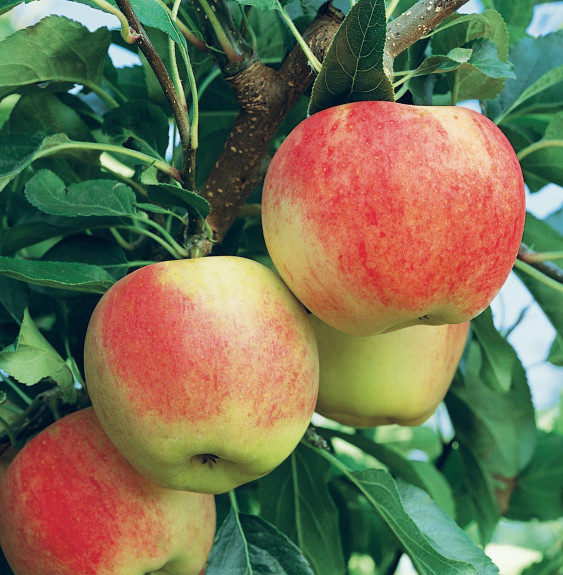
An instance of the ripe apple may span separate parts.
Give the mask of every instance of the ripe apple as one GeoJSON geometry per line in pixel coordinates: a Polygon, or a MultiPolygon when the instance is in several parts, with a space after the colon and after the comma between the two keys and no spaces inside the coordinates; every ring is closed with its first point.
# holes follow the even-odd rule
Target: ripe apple
{"type": "Polygon", "coordinates": [[[369,427],[394,423],[409,426],[420,425],[433,414],[446,395],[454,376],[465,346],[470,322],[433,326],[417,325],[386,333],[368,337],[354,336],[340,332],[313,316],[312,320],[318,343],[320,362],[320,380],[318,400],[316,409],[318,413],[342,424],[357,427],[369,427]]]}
{"type": "Polygon", "coordinates": [[[476,316],[485,309],[505,282],[515,260],[523,231],[525,212],[524,182],[518,160],[507,139],[496,125],[479,113],[461,107],[420,107],[388,102],[369,101],[340,105],[314,114],[297,126],[277,150],[267,171],[262,195],[262,220],[266,244],[275,267],[289,287],[311,312],[337,329],[355,335],[373,335],[401,327],[420,324],[462,323],[476,316]]]}
{"type": "Polygon", "coordinates": [[[214,256],[189,260],[161,262],[137,270],[116,283],[100,300],[90,320],[85,341],[85,374],[90,397],[103,426],[120,451],[138,470],[163,487],[220,494],[266,474],[282,462],[294,449],[305,432],[314,411],[318,389],[318,356],[314,332],[305,309],[275,273],[264,265],[241,257],[214,256]]]}
{"type": "Polygon", "coordinates": [[[10,465],[0,484],[0,544],[9,563],[16,575],[146,575],[150,574],[197,575],[204,567],[214,539],[216,526],[215,503],[213,495],[169,490],[158,487],[136,471],[117,451],[102,428],[92,408],[87,408],[62,418],[39,433],[18,454],[10,465]]]}

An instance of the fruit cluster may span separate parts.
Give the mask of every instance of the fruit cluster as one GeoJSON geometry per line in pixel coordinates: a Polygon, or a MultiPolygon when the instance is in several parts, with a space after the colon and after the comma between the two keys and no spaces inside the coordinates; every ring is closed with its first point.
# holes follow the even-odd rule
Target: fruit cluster
{"type": "Polygon", "coordinates": [[[470,320],[486,308],[502,286],[513,265],[523,231],[525,212],[523,177],[513,149],[498,128],[481,114],[457,107],[417,107],[385,102],[364,102],[329,108],[303,121],[282,144],[272,160],[265,179],[262,202],[264,237],[277,273],[247,258],[221,256],[157,263],[137,270],[116,283],[100,300],[90,320],[84,347],[87,389],[93,406],[63,418],[36,436],[16,457],[0,485],[0,542],[16,575],[155,573],[197,574],[204,568],[215,531],[214,494],[222,493],[269,473],[291,454],[305,432],[315,411],[344,425],[361,427],[392,423],[416,426],[429,418],[444,398],[465,347],[470,320]]]}

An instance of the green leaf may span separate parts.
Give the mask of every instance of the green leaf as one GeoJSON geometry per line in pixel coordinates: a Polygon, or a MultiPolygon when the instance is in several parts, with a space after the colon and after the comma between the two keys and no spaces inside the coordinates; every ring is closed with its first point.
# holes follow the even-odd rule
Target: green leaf
{"type": "Polygon", "coordinates": [[[497,95],[503,84],[497,81],[507,78],[514,78],[513,65],[507,62],[501,62],[497,56],[497,47],[492,41],[484,39],[474,41],[470,44],[471,48],[454,48],[445,56],[436,55],[426,58],[421,64],[411,75],[415,77],[432,73],[449,73],[457,71],[465,71],[465,75],[457,77],[457,82],[454,97],[456,101],[467,99],[492,97],[497,95]]]}
{"type": "MultiPolygon", "coordinates": [[[[0,191],[13,179],[36,159],[60,151],[72,148],[72,141],[64,134],[57,134],[50,136],[46,136],[39,134],[32,134],[28,135],[16,135],[0,136],[0,191]]],[[[99,153],[81,150],[68,152],[72,154],[76,153],[82,157],[89,157],[93,162],[98,157],[99,153]]]]}
{"type": "Polygon", "coordinates": [[[500,518],[500,511],[496,497],[494,481],[479,455],[469,444],[461,443],[455,450],[452,459],[457,468],[456,481],[461,483],[455,494],[458,505],[458,521],[463,521],[462,525],[476,521],[478,530],[480,542],[483,546],[490,542],[500,518]],[[467,511],[469,507],[470,515],[466,517],[467,511]]]}
{"type": "Polygon", "coordinates": [[[542,521],[557,520],[563,516],[563,436],[556,433],[546,433],[538,430],[538,444],[533,457],[529,464],[518,477],[510,502],[507,514],[507,518],[523,521],[538,519],[542,521]]]}
{"type": "MultiPolygon", "coordinates": [[[[558,334],[563,335],[563,294],[517,267],[515,271],[518,277],[530,292],[558,334]]],[[[524,231],[523,242],[532,249],[539,252],[563,251],[563,235],[559,233],[548,222],[540,220],[531,214],[527,214],[524,231]]],[[[561,260],[557,260],[552,263],[561,267],[561,260]]],[[[563,215],[563,208],[558,212],[563,215]]]]}
{"type": "MultiPolygon", "coordinates": [[[[278,10],[278,4],[277,0],[237,0],[237,2],[243,5],[250,5],[254,6],[259,9],[264,11],[273,10],[278,10]]],[[[282,4],[287,4],[292,0],[286,0],[282,4]]]]}
{"type": "Polygon", "coordinates": [[[0,368],[22,384],[33,385],[46,378],[52,378],[62,390],[65,400],[71,403],[76,402],[76,390],[74,386],[74,378],[71,370],[64,360],[41,333],[31,318],[26,308],[18,337],[14,345],[0,352],[0,368]]]}
{"type": "Polygon", "coordinates": [[[97,266],[73,262],[55,262],[36,260],[25,260],[0,256],[0,275],[42,286],[85,292],[102,294],[116,282],[111,275],[102,268],[97,266]]]}
{"type": "Polygon", "coordinates": [[[195,193],[173,185],[167,184],[161,184],[157,185],[148,185],[149,199],[156,204],[168,207],[180,207],[189,210],[194,210],[203,219],[207,218],[210,208],[209,203],[201,196],[195,193]]]}
{"type": "Polygon", "coordinates": [[[404,509],[434,547],[438,551],[448,558],[466,562],[471,565],[479,575],[493,575],[499,573],[498,567],[485,554],[482,548],[478,547],[468,535],[455,523],[453,519],[444,513],[443,509],[432,500],[426,492],[404,481],[398,480],[397,484],[404,509]]]}
{"type": "Polygon", "coordinates": [[[9,278],[0,276],[0,303],[16,323],[21,325],[24,315],[25,310],[29,304],[29,290],[27,286],[9,278]]]}
{"type": "Polygon", "coordinates": [[[508,61],[508,33],[502,16],[494,10],[486,10],[481,14],[454,15],[432,36],[431,45],[433,54],[451,54],[455,48],[468,48],[472,50],[471,58],[448,76],[453,104],[466,99],[475,99],[486,100],[497,96],[504,86],[505,78],[514,78],[513,67],[508,61]]]}
{"type": "Polygon", "coordinates": [[[110,136],[112,143],[121,145],[127,142],[143,153],[156,157],[163,158],[167,149],[169,137],[169,125],[168,120],[161,108],[149,102],[141,101],[130,101],[105,114],[102,129],[104,133],[110,136]]]}
{"type": "Polygon", "coordinates": [[[558,366],[563,367],[563,336],[557,334],[550,349],[547,359],[550,363],[558,366]]]}
{"type": "Polygon", "coordinates": [[[449,484],[443,476],[432,463],[412,460],[404,456],[395,448],[391,445],[387,445],[373,441],[360,433],[349,434],[335,430],[322,430],[323,436],[337,437],[357,447],[367,454],[373,457],[386,466],[390,473],[395,477],[400,478],[424,490],[451,516],[455,517],[455,505],[449,484]]]}
{"type": "MultiPolygon", "coordinates": [[[[125,275],[130,266],[121,247],[111,238],[106,238],[91,234],[81,233],[75,233],[71,237],[67,237],[59,241],[42,256],[42,261],[81,263],[104,268],[112,277],[116,281],[125,275]]],[[[64,297],[64,293],[58,292],[55,297],[64,297]]],[[[73,294],[76,292],[67,292],[73,294]]]]}
{"type": "Polygon", "coordinates": [[[494,326],[492,313],[489,307],[486,310],[472,321],[472,329],[481,348],[482,359],[481,366],[480,377],[485,384],[491,389],[497,391],[506,392],[511,388],[513,366],[517,359],[516,352],[507,340],[503,338],[494,326]]]}
{"type": "Polygon", "coordinates": [[[485,8],[494,8],[500,13],[505,21],[510,25],[525,30],[529,25],[533,16],[533,3],[529,0],[482,0],[485,8]]]}
{"type": "Polygon", "coordinates": [[[29,134],[38,133],[47,134],[64,133],[70,138],[87,141],[92,139],[90,130],[77,111],[61,99],[61,94],[57,94],[37,88],[29,88],[21,97],[15,106],[5,127],[5,133],[18,134],[29,134]]]}
{"type": "MultiPolygon", "coordinates": [[[[400,494],[396,484],[392,477],[385,471],[378,469],[369,469],[353,473],[348,477],[360,490],[385,521],[402,544],[420,575],[434,575],[438,573],[442,575],[467,575],[480,573],[471,564],[451,558],[446,557],[429,541],[404,508],[400,494]]],[[[452,522],[449,526],[453,533],[460,529],[452,522]]]]}
{"type": "Polygon", "coordinates": [[[559,67],[551,69],[523,91],[509,107],[499,116],[494,121],[499,124],[511,113],[512,113],[520,107],[528,107],[530,100],[546,91],[550,88],[557,86],[563,81],[563,65],[559,66],[559,67]]]}
{"type": "MultiPolygon", "coordinates": [[[[104,64],[110,42],[110,33],[105,27],[91,33],[86,27],[72,20],[57,16],[51,16],[42,20],[37,24],[14,33],[0,43],[0,99],[20,86],[50,82],[70,84],[78,83],[99,91],[101,83],[104,64]]],[[[63,92],[69,87],[65,85],[63,92]]]]}
{"type": "Polygon", "coordinates": [[[25,188],[25,196],[31,204],[44,212],[49,214],[69,217],[84,216],[94,216],[117,217],[135,214],[135,194],[129,186],[114,180],[89,180],[73,184],[67,189],[63,181],[55,174],[48,170],[39,170],[28,182],[25,188]]]}
{"type": "Polygon", "coordinates": [[[333,39],[325,57],[321,70],[314,83],[309,108],[311,114],[327,108],[349,102],[371,100],[394,100],[394,94],[391,82],[385,72],[383,58],[386,36],[385,2],[381,0],[359,0],[350,10],[333,39]]]}
{"type": "Polygon", "coordinates": [[[503,89],[495,100],[485,102],[483,106],[484,113],[498,124],[506,122],[514,111],[520,116],[526,111],[530,112],[534,111],[556,109],[561,106],[563,85],[562,81],[563,68],[559,56],[563,51],[563,30],[538,38],[524,38],[514,44],[510,49],[509,58],[518,72],[517,78],[507,80],[503,89]]]}
{"type": "Polygon", "coordinates": [[[510,379],[511,385],[509,391],[499,391],[491,388],[481,379],[483,356],[482,347],[473,341],[470,345],[465,379],[462,385],[457,377],[445,399],[456,434],[456,439],[465,445],[470,445],[482,460],[491,476],[495,475],[507,478],[515,477],[528,463],[535,448],[535,415],[525,371],[517,357],[512,360],[510,379]]]}
{"type": "Polygon", "coordinates": [[[232,508],[218,532],[205,569],[206,575],[313,575],[313,572],[298,548],[284,535],[269,523],[257,516],[242,514],[237,512],[232,508]]]}
{"type": "Polygon", "coordinates": [[[330,477],[330,465],[316,453],[312,453],[307,447],[299,445],[288,459],[259,482],[259,495],[263,517],[287,535],[304,553],[316,573],[343,573],[345,569],[336,506],[327,488],[327,484],[330,477]]]}
{"type": "Polygon", "coordinates": [[[560,575],[563,571],[563,554],[557,551],[554,554],[545,556],[540,562],[534,562],[522,571],[520,575],[548,575],[555,574],[560,575]]]}
{"type": "Polygon", "coordinates": [[[545,131],[543,137],[538,141],[519,151],[518,155],[525,178],[532,192],[537,190],[550,183],[554,183],[563,186],[563,112],[559,112],[553,116],[545,131]]]}
{"type": "Polygon", "coordinates": [[[466,372],[464,381],[456,377],[445,399],[446,405],[454,428],[458,454],[464,491],[472,502],[474,518],[477,522],[482,545],[489,542],[500,515],[498,502],[509,496],[512,481],[529,462],[535,449],[536,437],[535,415],[525,371],[518,360],[513,362],[511,387],[508,392],[491,390],[480,378],[481,366],[481,347],[473,340],[469,347],[469,355],[466,362],[466,372]]]}
{"type": "Polygon", "coordinates": [[[487,39],[493,42],[497,47],[498,57],[502,62],[506,62],[508,58],[508,40],[505,22],[500,14],[494,10],[486,10],[482,13],[462,14],[454,14],[433,33],[431,41],[432,53],[437,54],[445,54],[457,47],[463,47],[470,42],[479,39],[487,39]]]}

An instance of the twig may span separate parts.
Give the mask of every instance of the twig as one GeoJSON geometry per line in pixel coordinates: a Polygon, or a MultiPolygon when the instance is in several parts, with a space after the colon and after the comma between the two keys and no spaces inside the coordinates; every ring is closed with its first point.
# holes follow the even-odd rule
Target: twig
{"type": "Polygon", "coordinates": [[[190,128],[187,112],[162,60],[152,44],[137,16],[131,6],[129,0],[116,0],[116,4],[127,19],[137,44],[154,72],[171,106],[178,130],[181,142],[183,160],[182,165],[182,177],[184,182],[190,182],[194,179],[191,168],[191,161],[190,128]]]}
{"type": "Polygon", "coordinates": [[[412,8],[403,13],[390,23],[388,27],[386,49],[388,57],[392,60],[426,34],[435,28],[444,20],[465,4],[469,0],[419,0],[412,8]]]}
{"type": "MultiPolygon", "coordinates": [[[[288,55],[280,69],[276,71],[256,60],[247,68],[238,74],[227,78],[239,105],[239,111],[214,169],[203,186],[201,193],[212,205],[208,220],[216,242],[220,242],[237,216],[241,208],[263,177],[263,160],[272,139],[283,120],[316,76],[301,48],[298,44],[288,55]]],[[[340,12],[328,6],[323,13],[319,14],[303,35],[305,40],[317,58],[322,59],[343,18],[340,12]]]]}
{"type": "MultiPolygon", "coordinates": [[[[298,44],[287,57],[279,71],[275,71],[256,60],[243,62],[243,70],[232,77],[232,69],[218,62],[219,66],[229,82],[239,105],[239,111],[219,159],[204,185],[201,194],[212,204],[208,222],[213,231],[216,243],[222,240],[247,199],[262,179],[264,170],[263,161],[271,140],[285,117],[316,76],[298,44]]],[[[393,59],[449,16],[469,0],[420,0],[414,7],[388,24],[385,65],[387,72],[391,73],[393,59]]],[[[315,55],[321,62],[343,18],[342,14],[331,6],[325,5],[303,35],[315,55]]]]}
{"type": "Polygon", "coordinates": [[[563,284],[563,269],[551,262],[543,260],[538,253],[528,248],[525,244],[521,244],[517,257],[521,261],[536,269],[546,276],[554,280],[559,283],[563,284]]]}

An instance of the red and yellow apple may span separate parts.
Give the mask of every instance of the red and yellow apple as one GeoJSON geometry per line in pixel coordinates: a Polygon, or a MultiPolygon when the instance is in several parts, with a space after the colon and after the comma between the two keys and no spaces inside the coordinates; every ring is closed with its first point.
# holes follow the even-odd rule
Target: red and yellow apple
{"type": "Polygon", "coordinates": [[[353,336],[337,330],[313,316],[312,321],[317,338],[320,362],[320,380],[318,400],[316,410],[319,414],[345,425],[357,427],[370,427],[394,423],[409,426],[419,425],[431,417],[444,398],[451,384],[466,343],[469,327],[469,322],[436,326],[413,326],[374,336],[353,336]]]}
{"type": "Polygon", "coordinates": [[[326,109],[307,118],[292,131],[274,155],[265,178],[262,200],[262,220],[266,244],[273,262],[284,281],[310,311],[335,328],[353,335],[372,335],[411,325],[424,324],[464,323],[484,311],[504,283],[515,260],[522,236],[525,216],[524,182],[516,154],[499,128],[485,116],[462,107],[420,107],[388,102],[357,102],[326,109]]]}
{"type": "Polygon", "coordinates": [[[294,449],[305,432],[314,411],[318,389],[318,354],[313,329],[305,309],[275,273],[264,265],[242,257],[217,256],[188,260],[160,262],[137,270],[119,281],[102,297],[91,318],[85,340],[85,371],[87,386],[93,405],[104,428],[120,451],[138,470],[163,487],[213,493],[225,492],[264,475],[281,463],[294,449]]]}
{"type": "Polygon", "coordinates": [[[0,545],[15,575],[146,575],[150,574],[197,575],[204,568],[214,539],[216,522],[215,503],[213,495],[169,490],[158,487],[136,471],[117,451],[100,425],[91,407],[62,418],[42,431],[21,450],[10,465],[0,484],[0,545]]]}

